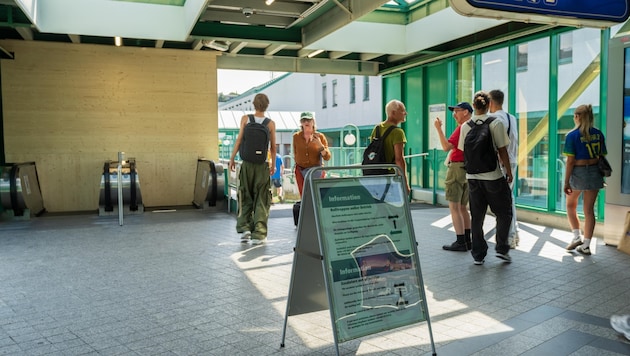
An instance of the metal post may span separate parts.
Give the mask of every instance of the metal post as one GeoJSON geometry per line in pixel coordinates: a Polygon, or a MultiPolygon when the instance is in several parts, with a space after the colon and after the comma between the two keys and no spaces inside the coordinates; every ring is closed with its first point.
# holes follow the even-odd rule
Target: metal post
{"type": "Polygon", "coordinates": [[[122,179],[122,166],[124,158],[124,152],[118,152],[118,156],[117,177],[118,199],[119,226],[123,226],[123,202],[122,179]]]}

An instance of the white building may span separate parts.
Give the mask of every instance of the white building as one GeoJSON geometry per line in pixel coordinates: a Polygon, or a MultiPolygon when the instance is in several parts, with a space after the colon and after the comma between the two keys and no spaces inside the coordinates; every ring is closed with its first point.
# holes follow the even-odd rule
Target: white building
{"type": "MultiPolygon", "coordinates": [[[[219,110],[240,111],[253,111],[252,100],[257,93],[264,93],[270,98],[270,111],[288,111],[295,112],[310,111],[315,112],[317,129],[328,133],[341,130],[346,124],[352,124],[357,126],[361,129],[371,129],[375,123],[382,121],[384,116],[384,109],[382,101],[381,77],[338,75],[324,74],[288,73],[251,89],[241,95],[226,102],[219,103],[219,110]]],[[[337,145],[339,136],[333,138],[337,145]]]]}

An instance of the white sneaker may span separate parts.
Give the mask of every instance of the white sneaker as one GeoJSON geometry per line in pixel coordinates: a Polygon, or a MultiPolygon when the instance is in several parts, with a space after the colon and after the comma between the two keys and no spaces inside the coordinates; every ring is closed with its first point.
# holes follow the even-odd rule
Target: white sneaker
{"type": "Polygon", "coordinates": [[[252,238],[254,239],[251,239],[252,246],[253,245],[258,245],[263,244],[266,240],[266,238],[260,239],[252,238]]]}
{"type": "Polygon", "coordinates": [[[630,314],[625,315],[613,315],[610,319],[610,323],[613,329],[618,332],[624,335],[626,339],[630,340],[630,314]]]}
{"type": "Polygon", "coordinates": [[[241,242],[243,243],[248,243],[251,237],[251,232],[249,231],[244,231],[241,236],[241,242]]]}

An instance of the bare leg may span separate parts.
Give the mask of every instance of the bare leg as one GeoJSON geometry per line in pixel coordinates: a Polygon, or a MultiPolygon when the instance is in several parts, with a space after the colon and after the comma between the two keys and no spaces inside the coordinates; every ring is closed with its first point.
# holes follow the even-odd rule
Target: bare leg
{"type": "MultiPolygon", "coordinates": [[[[449,207],[454,229],[455,229],[456,235],[463,235],[465,226],[464,225],[465,222],[460,210],[461,203],[453,202],[449,202],[449,207]]],[[[468,223],[470,227],[470,217],[468,223]]]]}
{"type": "Polygon", "coordinates": [[[573,190],[571,194],[566,195],[566,204],[567,216],[570,226],[572,230],[580,229],[580,223],[577,214],[577,209],[578,201],[580,194],[583,192],[579,190],[573,190]]]}
{"type": "Polygon", "coordinates": [[[462,217],[464,228],[470,230],[471,228],[471,218],[466,205],[459,204],[459,208],[460,214],[462,217]]]}
{"type": "Polygon", "coordinates": [[[595,220],[594,207],[597,197],[599,190],[588,190],[583,192],[583,207],[585,219],[584,225],[584,239],[590,239],[592,238],[595,226],[595,220]]]}

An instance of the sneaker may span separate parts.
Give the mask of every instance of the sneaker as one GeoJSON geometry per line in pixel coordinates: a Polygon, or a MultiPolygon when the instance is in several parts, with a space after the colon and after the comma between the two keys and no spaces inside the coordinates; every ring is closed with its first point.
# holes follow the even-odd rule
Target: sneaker
{"type": "Polygon", "coordinates": [[[474,260],[474,265],[483,265],[485,261],[486,260],[481,259],[483,260],[474,260]]]}
{"type": "Polygon", "coordinates": [[[251,232],[249,231],[244,231],[241,236],[241,241],[242,243],[246,243],[250,240],[251,236],[251,232]]]}
{"type": "Polygon", "coordinates": [[[568,251],[572,251],[573,250],[577,247],[583,244],[583,242],[579,239],[575,240],[574,239],[571,243],[566,246],[566,250],[568,251]]]}
{"type": "Polygon", "coordinates": [[[465,252],[467,251],[467,247],[465,243],[461,243],[457,241],[456,241],[449,245],[444,245],[441,247],[445,250],[450,251],[456,251],[465,252]]]}
{"type": "Polygon", "coordinates": [[[497,253],[496,252],[496,257],[500,258],[501,259],[506,263],[511,263],[512,261],[511,256],[506,252],[505,254],[497,253]]]}
{"type": "Polygon", "coordinates": [[[266,238],[259,239],[255,238],[254,237],[251,241],[252,245],[258,245],[263,244],[266,240],[266,238]]]}
{"type": "Polygon", "coordinates": [[[591,255],[590,247],[586,247],[578,246],[576,250],[578,252],[584,255],[591,255]]]}
{"type": "Polygon", "coordinates": [[[517,245],[516,237],[512,236],[508,237],[508,242],[510,249],[515,249],[517,245]]]}
{"type": "Polygon", "coordinates": [[[613,315],[610,319],[610,323],[613,329],[618,332],[624,335],[626,339],[630,340],[630,315],[613,315]]]}

